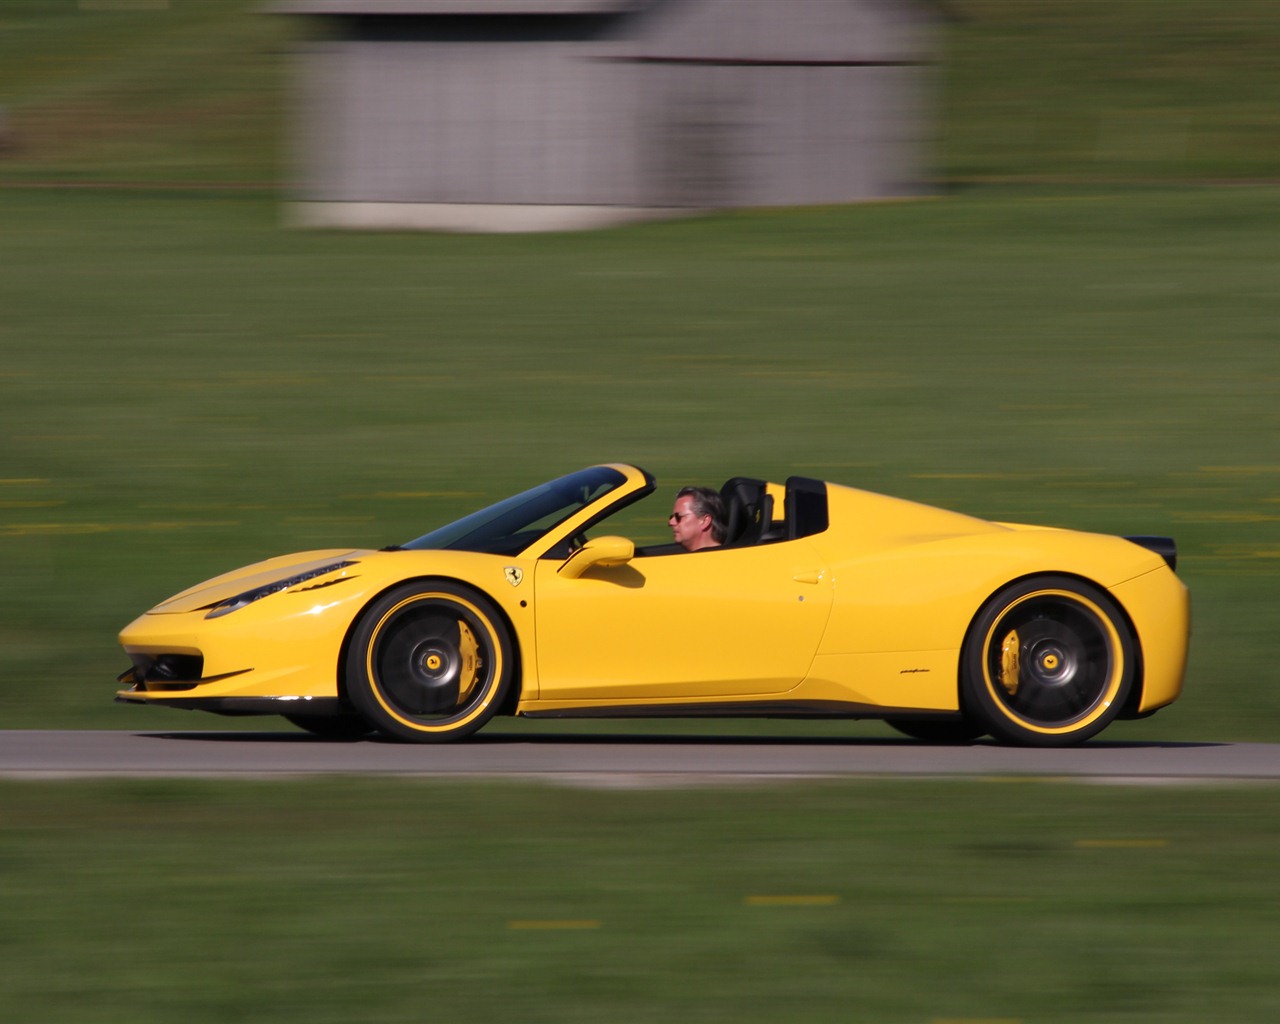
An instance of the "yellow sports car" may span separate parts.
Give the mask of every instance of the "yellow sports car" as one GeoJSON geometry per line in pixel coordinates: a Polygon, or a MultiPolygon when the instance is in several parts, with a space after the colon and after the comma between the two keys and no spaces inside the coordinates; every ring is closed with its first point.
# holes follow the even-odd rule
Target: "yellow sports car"
{"type": "Polygon", "coordinates": [[[966,741],[986,734],[1006,743],[1042,746],[1072,745],[1096,734],[1114,719],[1146,716],[1176,699],[1182,686],[1189,634],[1189,593],[1176,575],[1173,540],[1156,537],[1125,538],[993,522],[797,475],[780,484],[736,476],[723,486],[723,544],[690,553],[677,544],[638,548],[615,524],[635,517],[634,504],[656,491],[653,476],[632,465],[612,464],[583,469],[497,503],[406,544],[382,550],[322,550],[270,559],[210,580],[166,600],[125,628],[119,638],[133,666],[121,676],[117,700],[235,714],[278,714],[319,735],[371,734],[418,742],[448,741],[474,733],[494,716],[782,716],[879,718],[920,740],[966,741]]]}

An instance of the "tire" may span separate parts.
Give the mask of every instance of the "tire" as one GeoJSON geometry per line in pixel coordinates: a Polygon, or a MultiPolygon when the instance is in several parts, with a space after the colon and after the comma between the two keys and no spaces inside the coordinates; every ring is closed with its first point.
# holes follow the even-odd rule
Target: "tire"
{"type": "Polygon", "coordinates": [[[962,656],[962,701],[967,713],[1001,742],[1025,746],[1054,747],[1078,744],[1102,731],[1121,711],[1136,674],[1136,649],[1128,624],[1116,604],[1098,588],[1069,576],[1042,576],[1020,581],[999,592],[986,604],[971,626],[962,656]]]}
{"type": "Polygon", "coordinates": [[[944,744],[968,744],[985,735],[985,728],[965,718],[955,717],[946,719],[936,718],[891,718],[886,720],[886,724],[904,735],[924,742],[944,744]]]}
{"type": "Polygon", "coordinates": [[[318,737],[333,740],[355,740],[363,738],[373,732],[373,728],[364,717],[353,714],[323,715],[289,714],[281,716],[294,725],[318,737]]]}
{"type": "Polygon", "coordinates": [[[510,632],[491,602],[478,592],[459,584],[426,581],[397,587],[376,600],[361,617],[348,645],[345,667],[348,698],[370,725],[390,738],[423,743],[452,741],[476,732],[500,709],[514,673],[515,658],[510,632]]]}

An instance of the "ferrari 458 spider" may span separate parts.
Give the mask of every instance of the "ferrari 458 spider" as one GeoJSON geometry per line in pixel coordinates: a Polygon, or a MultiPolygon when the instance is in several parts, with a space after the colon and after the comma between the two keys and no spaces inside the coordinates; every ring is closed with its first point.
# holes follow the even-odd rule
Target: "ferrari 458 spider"
{"type": "Polygon", "coordinates": [[[796,475],[781,484],[735,476],[721,490],[729,514],[724,545],[690,553],[675,545],[636,547],[609,520],[656,490],[653,476],[628,464],[586,468],[516,495],[402,545],[380,550],[322,550],[270,559],[210,580],[164,601],[126,627],[119,638],[133,666],[121,675],[117,700],[233,714],[277,714],[320,735],[372,734],[416,742],[450,741],[474,733],[494,716],[832,716],[882,719],[916,739],[966,741],[986,734],[1006,743],[1055,747],[1084,741],[1118,718],[1144,717],[1176,699],[1182,686],[1189,634],[1189,593],[1175,574],[1174,541],[1158,537],[1118,537],[994,522],[796,475]]]}

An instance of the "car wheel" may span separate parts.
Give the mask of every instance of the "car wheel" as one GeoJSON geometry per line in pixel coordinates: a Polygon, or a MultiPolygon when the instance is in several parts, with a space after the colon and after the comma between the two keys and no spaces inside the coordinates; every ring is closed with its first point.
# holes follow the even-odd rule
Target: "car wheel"
{"type": "Polygon", "coordinates": [[[515,671],[511,634],[494,607],[483,595],[457,584],[423,582],[397,587],[374,602],[360,619],[349,644],[345,667],[348,698],[373,727],[390,737],[415,742],[437,742],[460,738],[479,730],[498,710],[515,671]]]}
{"type": "Polygon", "coordinates": [[[1074,745],[1098,733],[1117,716],[1133,683],[1136,667],[1135,645],[1126,622],[1115,603],[1099,589],[1071,577],[1047,576],[1024,580],[1000,591],[983,607],[970,630],[962,658],[962,694],[967,711],[996,738],[1007,743],[1044,747],[1074,745]]]}
{"type": "Polygon", "coordinates": [[[288,714],[283,717],[292,724],[320,738],[336,740],[356,740],[368,735],[374,730],[362,716],[351,714],[328,715],[316,714],[288,714]]]}
{"type": "Polygon", "coordinates": [[[932,743],[957,744],[967,744],[985,735],[986,731],[984,727],[964,718],[955,717],[946,719],[914,718],[887,718],[886,723],[895,730],[911,738],[932,743]]]}

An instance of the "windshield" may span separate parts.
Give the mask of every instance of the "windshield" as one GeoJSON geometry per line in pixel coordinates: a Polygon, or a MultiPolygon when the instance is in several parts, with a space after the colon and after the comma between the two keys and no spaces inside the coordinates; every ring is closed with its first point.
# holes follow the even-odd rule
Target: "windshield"
{"type": "Polygon", "coordinates": [[[549,482],[485,508],[403,545],[406,549],[454,550],[509,555],[516,555],[534,543],[543,535],[588,505],[625,482],[625,474],[607,467],[593,467],[549,482]]]}

